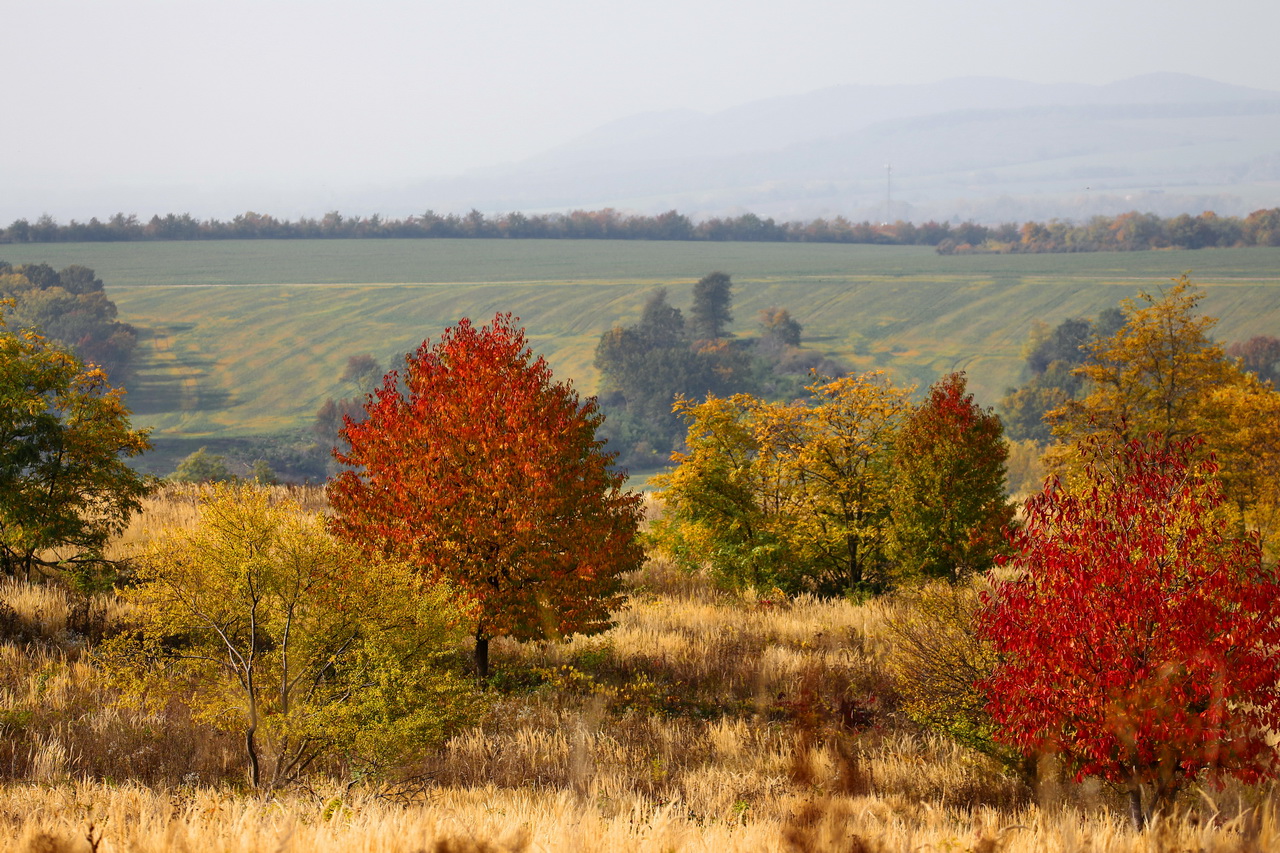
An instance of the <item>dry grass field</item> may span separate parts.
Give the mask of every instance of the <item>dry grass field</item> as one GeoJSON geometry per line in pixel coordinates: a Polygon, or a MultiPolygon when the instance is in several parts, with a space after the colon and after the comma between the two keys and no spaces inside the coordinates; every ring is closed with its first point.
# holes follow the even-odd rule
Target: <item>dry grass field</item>
{"type": "MultiPolygon", "coordinates": [[[[554,645],[496,643],[489,710],[422,763],[378,779],[352,779],[336,764],[299,787],[264,796],[247,791],[237,740],[197,726],[179,703],[150,714],[117,705],[94,661],[93,645],[128,616],[114,597],[78,598],[55,587],[6,582],[0,593],[0,850],[53,851],[430,851],[436,853],[519,851],[1039,851],[1263,851],[1280,849],[1275,789],[1191,790],[1174,816],[1137,835],[1107,789],[1047,775],[1033,791],[985,759],[904,719],[885,662],[892,649],[887,623],[896,604],[732,596],[655,561],[629,580],[630,600],[610,633],[554,645]]],[[[197,491],[188,487],[159,494],[116,546],[124,554],[160,526],[192,519],[197,491]]],[[[323,495],[301,493],[319,510],[323,495]]]]}

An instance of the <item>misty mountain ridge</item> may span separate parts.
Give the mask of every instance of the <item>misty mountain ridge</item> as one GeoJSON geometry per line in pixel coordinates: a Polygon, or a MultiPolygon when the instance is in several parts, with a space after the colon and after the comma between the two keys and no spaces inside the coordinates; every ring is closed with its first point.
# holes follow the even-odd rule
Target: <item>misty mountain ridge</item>
{"type": "Polygon", "coordinates": [[[770,98],[711,113],[677,110],[640,114],[606,124],[565,144],[513,164],[366,194],[358,203],[371,209],[506,212],[612,208],[644,214],[674,209],[696,217],[752,212],[785,220],[842,215],[852,219],[976,219],[982,221],[1083,217],[1141,209],[1167,215],[1213,209],[1223,215],[1242,215],[1260,207],[1280,206],[1280,92],[1237,86],[1183,74],[1156,73],[1105,85],[1039,84],[1001,78],[958,78],[925,85],[835,86],[800,95],[770,98]]]}

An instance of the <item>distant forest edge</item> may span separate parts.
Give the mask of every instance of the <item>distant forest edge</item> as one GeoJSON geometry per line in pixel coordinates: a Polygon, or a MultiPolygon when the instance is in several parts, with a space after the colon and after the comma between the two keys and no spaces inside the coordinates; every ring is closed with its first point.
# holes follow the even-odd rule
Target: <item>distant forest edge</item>
{"type": "Polygon", "coordinates": [[[674,210],[651,216],[625,214],[609,209],[528,215],[516,212],[489,217],[476,210],[464,215],[427,212],[402,219],[345,216],[333,210],[320,218],[300,218],[295,222],[249,211],[226,222],[215,219],[198,220],[189,214],[156,215],[144,224],[136,215],[116,214],[103,221],[92,217],[86,224],[73,220],[65,226],[46,214],[33,223],[21,218],[0,230],[0,243],[112,242],[259,239],[375,239],[380,238],[569,239],[796,242],[934,246],[940,254],[1082,252],[1280,246],[1280,208],[1260,209],[1244,217],[1218,216],[1212,212],[1163,218],[1151,213],[1130,212],[1111,217],[1098,215],[1081,224],[1058,220],[989,226],[972,222],[854,223],[842,217],[780,223],[748,213],[733,217],[716,217],[697,222],[674,210]]]}

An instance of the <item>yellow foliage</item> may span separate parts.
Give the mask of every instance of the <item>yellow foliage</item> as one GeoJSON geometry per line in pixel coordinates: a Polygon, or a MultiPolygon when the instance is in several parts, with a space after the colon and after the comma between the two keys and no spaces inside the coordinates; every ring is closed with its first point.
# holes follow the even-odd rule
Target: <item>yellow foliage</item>
{"type": "Polygon", "coordinates": [[[1046,453],[1048,469],[1072,483],[1083,468],[1086,438],[1110,447],[1156,435],[1162,444],[1192,439],[1203,441],[1196,458],[1216,460],[1227,504],[1222,508],[1240,528],[1260,532],[1264,544],[1274,557],[1280,528],[1280,394],[1226,357],[1221,346],[1209,336],[1217,318],[1196,314],[1203,295],[1184,274],[1162,291],[1121,302],[1127,323],[1112,336],[1093,343],[1090,361],[1075,371],[1087,380],[1089,392],[1083,399],[1070,401],[1047,415],[1060,442],[1046,453]]]}
{"type": "Polygon", "coordinates": [[[769,590],[774,584],[787,591],[847,592],[886,581],[881,551],[888,527],[889,456],[892,434],[909,407],[908,390],[895,388],[878,372],[814,381],[808,401],[791,404],[770,403],[742,393],[728,398],[708,397],[702,404],[680,399],[675,406],[689,424],[688,453],[675,455],[677,468],[652,480],[661,491],[667,514],[654,527],[655,541],[668,553],[692,566],[707,560],[722,578],[734,584],[769,590]]]}
{"type": "Polygon", "coordinates": [[[110,642],[102,658],[119,685],[141,700],[162,704],[180,697],[201,721],[244,736],[251,784],[271,788],[295,779],[324,754],[341,754],[353,761],[379,763],[441,740],[466,707],[466,688],[440,664],[456,636],[447,621],[451,608],[444,588],[423,589],[410,568],[389,561],[369,560],[328,533],[321,517],[306,514],[291,500],[275,501],[269,489],[218,487],[201,500],[199,522],[195,527],[170,529],[148,543],[129,597],[136,606],[140,630],[110,642]]]}

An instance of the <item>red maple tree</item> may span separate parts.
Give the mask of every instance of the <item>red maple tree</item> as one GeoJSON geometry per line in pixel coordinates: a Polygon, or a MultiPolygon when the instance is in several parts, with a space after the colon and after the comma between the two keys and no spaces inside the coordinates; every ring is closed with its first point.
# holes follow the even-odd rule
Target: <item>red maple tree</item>
{"type": "Polygon", "coordinates": [[[511,314],[498,314],[491,325],[477,328],[464,318],[433,345],[427,340],[407,358],[404,372],[392,371],[365,405],[367,418],[359,424],[348,418],[341,434],[349,449],[335,451],[336,458],[348,467],[328,484],[333,530],[373,551],[393,554],[417,564],[428,578],[452,583],[469,601],[479,675],[488,676],[488,640],[501,635],[523,640],[601,631],[610,625],[610,613],[620,602],[619,574],[638,566],[643,556],[636,539],[641,497],[622,488],[626,476],[609,468],[613,458],[594,435],[603,418],[593,397],[582,401],[570,385],[554,381],[544,358],[534,356],[511,314]]]}
{"type": "Polygon", "coordinates": [[[1216,779],[1229,774],[1250,782],[1274,773],[1277,759],[1265,736],[1280,727],[1280,583],[1274,570],[1265,567],[1255,540],[1229,537],[1214,510],[1222,501],[1212,462],[1188,463],[1189,441],[1162,448],[1157,437],[1108,450],[1097,444],[1085,448],[1089,462],[1084,486],[1068,494],[1056,480],[1027,503],[1025,525],[1013,535],[1012,576],[996,582],[979,620],[981,632],[992,642],[1001,662],[983,685],[999,736],[1029,754],[1056,753],[1081,777],[1099,776],[1127,791],[1135,827],[1143,827],[1149,814],[1166,807],[1183,783],[1200,775],[1216,779]]]}

